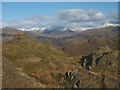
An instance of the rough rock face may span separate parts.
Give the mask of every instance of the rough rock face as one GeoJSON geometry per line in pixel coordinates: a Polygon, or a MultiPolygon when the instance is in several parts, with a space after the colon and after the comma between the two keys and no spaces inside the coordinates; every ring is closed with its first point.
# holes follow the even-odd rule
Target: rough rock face
{"type": "Polygon", "coordinates": [[[5,43],[12,43],[10,44],[15,43],[27,43],[26,39],[25,41],[26,35],[27,34],[22,33],[19,33],[15,34],[13,38],[10,40],[8,40],[10,41],[5,43]]]}
{"type": "Polygon", "coordinates": [[[94,71],[98,73],[112,74],[110,75],[114,76],[118,76],[118,52],[116,51],[112,51],[107,45],[105,46],[100,48],[92,54],[91,54],[87,56],[83,56],[80,60],[79,62],[81,66],[84,66],[82,67],[88,70],[94,71]]]}
{"type": "Polygon", "coordinates": [[[66,80],[64,84],[64,86],[68,87],[71,88],[69,87],[78,88],[119,88],[120,79],[118,77],[118,52],[114,51],[113,51],[107,46],[105,46],[100,48],[92,54],[88,55],[89,56],[84,56],[80,59],[79,64],[83,67],[75,71],[72,71],[66,72],[66,77],[63,79],[66,80]],[[68,84],[69,82],[69,86],[68,84]]]}
{"type": "Polygon", "coordinates": [[[76,88],[117,88],[120,86],[118,85],[120,81],[118,78],[111,77],[108,75],[101,75],[94,72],[83,69],[80,69],[76,71],[67,72],[66,78],[69,78],[70,82],[72,82],[72,83],[71,87],[76,88]]]}

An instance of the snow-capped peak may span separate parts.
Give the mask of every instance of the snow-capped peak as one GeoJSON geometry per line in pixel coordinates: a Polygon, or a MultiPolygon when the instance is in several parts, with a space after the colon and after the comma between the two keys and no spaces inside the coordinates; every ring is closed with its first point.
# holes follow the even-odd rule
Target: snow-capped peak
{"type": "Polygon", "coordinates": [[[84,31],[89,29],[93,29],[90,27],[80,27],[78,28],[71,28],[72,31],[84,31]]]}
{"type": "MultiPolygon", "coordinates": [[[[84,31],[90,29],[94,29],[91,27],[76,27],[72,28],[68,27],[63,27],[57,26],[59,27],[53,26],[55,27],[51,26],[53,27],[49,26],[40,26],[42,27],[38,27],[24,28],[18,28],[19,30],[26,31],[30,31],[39,32],[43,32],[47,30],[47,31],[50,30],[50,31],[53,30],[57,30],[64,31],[68,30],[75,31],[84,31]]],[[[106,24],[101,25],[95,28],[101,28],[111,26],[115,26],[113,27],[118,26],[120,26],[120,24],[104,23],[106,24]]]]}
{"type": "Polygon", "coordinates": [[[37,31],[41,32],[51,27],[47,26],[43,26],[45,27],[39,27],[27,28],[18,28],[19,30],[26,31],[32,31],[39,32],[37,31]]]}
{"type": "Polygon", "coordinates": [[[97,27],[98,28],[111,26],[115,27],[116,26],[120,26],[120,24],[114,24],[110,23],[106,23],[97,27]]]}

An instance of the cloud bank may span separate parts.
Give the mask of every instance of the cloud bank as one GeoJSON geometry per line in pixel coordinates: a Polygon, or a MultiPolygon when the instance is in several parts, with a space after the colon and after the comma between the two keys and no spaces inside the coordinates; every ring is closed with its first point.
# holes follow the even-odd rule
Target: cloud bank
{"type": "Polygon", "coordinates": [[[46,22],[53,20],[54,20],[54,18],[44,15],[39,15],[41,16],[35,15],[31,15],[30,17],[26,17],[22,20],[13,20],[7,21],[3,21],[2,26],[3,27],[9,26],[14,27],[27,27],[39,25],[43,25],[41,24],[45,22],[48,21],[46,22]]]}
{"type": "Polygon", "coordinates": [[[114,24],[118,23],[118,11],[116,11],[112,10],[112,12],[111,10],[107,16],[108,21],[106,22],[112,23],[116,23],[114,24]]]}
{"type": "Polygon", "coordinates": [[[47,24],[48,25],[57,25],[67,27],[96,27],[104,25],[108,23],[115,24],[119,23],[118,22],[118,12],[113,10],[111,11],[106,15],[101,11],[92,9],[87,10],[79,9],[68,9],[66,10],[62,10],[58,11],[55,13],[57,16],[56,18],[45,15],[31,15],[30,17],[26,17],[22,20],[15,20],[7,21],[3,21],[3,27],[6,26],[19,27],[23,27],[36,26],[36,25],[38,26],[47,24]]]}
{"type": "Polygon", "coordinates": [[[70,24],[71,27],[71,25],[74,26],[85,26],[94,27],[98,24],[100,24],[104,23],[105,17],[105,16],[101,11],[90,9],[87,11],[80,9],[71,9],[67,10],[62,10],[57,12],[58,18],[58,22],[63,22],[67,24],[70,24]]]}

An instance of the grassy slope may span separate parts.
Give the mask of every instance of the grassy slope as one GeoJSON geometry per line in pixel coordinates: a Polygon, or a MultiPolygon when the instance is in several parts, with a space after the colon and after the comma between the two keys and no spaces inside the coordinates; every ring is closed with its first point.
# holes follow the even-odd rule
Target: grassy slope
{"type": "Polygon", "coordinates": [[[23,33],[19,34],[16,34],[13,39],[8,42],[4,44],[3,43],[3,48],[2,52],[3,54],[2,56],[7,59],[14,64],[15,64],[16,68],[20,69],[29,76],[35,78],[42,83],[48,85],[48,87],[52,85],[52,86],[56,87],[57,79],[57,77],[59,74],[64,75],[66,71],[67,71],[71,69],[77,68],[78,67],[74,65],[76,62],[74,58],[64,55],[64,53],[57,50],[52,46],[35,40],[32,40],[26,37],[27,36],[23,33]]]}
{"type": "Polygon", "coordinates": [[[29,78],[23,74],[20,70],[17,70],[14,64],[10,63],[7,59],[3,58],[2,67],[3,72],[2,73],[2,88],[27,88],[25,87],[30,88],[43,88],[46,86],[41,84],[33,78],[29,78]]]}
{"type": "Polygon", "coordinates": [[[79,41],[77,40],[69,44],[62,47],[61,48],[65,53],[71,56],[87,55],[92,54],[90,53],[96,50],[100,47],[106,44],[107,44],[107,40],[103,39],[95,38],[96,39],[92,39],[88,41],[89,40],[79,41]]]}

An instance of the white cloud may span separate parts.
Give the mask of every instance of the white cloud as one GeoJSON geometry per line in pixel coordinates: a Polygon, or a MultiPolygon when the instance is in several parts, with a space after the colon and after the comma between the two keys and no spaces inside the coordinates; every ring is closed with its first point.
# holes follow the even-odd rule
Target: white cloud
{"type": "Polygon", "coordinates": [[[70,9],[66,10],[63,10],[59,11],[56,13],[58,16],[58,22],[60,23],[64,22],[64,26],[66,22],[66,25],[70,24],[69,25],[69,26],[73,25],[74,26],[89,26],[93,27],[98,25],[99,24],[103,23],[105,18],[105,16],[101,11],[90,9],[87,11],[80,9],[70,9]]]}
{"type": "Polygon", "coordinates": [[[33,15],[30,17],[28,17],[23,20],[30,21],[41,22],[51,20],[55,19],[54,18],[44,15],[36,16],[38,15],[33,15]]]}
{"type": "Polygon", "coordinates": [[[40,25],[45,22],[48,21],[55,19],[53,18],[48,16],[42,15],[39,16],[35,15],[30,16],[32,17],[27,17],[22,20],[14,20],[6,21],[6,25],[8,26],[17,27],[23,26],[24,27],[29,26],[27,27],[34,25],[40,25]]]}
{"type": "Polygon", "coordinates": [[[112,10],[112,12],[111,10],[107,16],[107,22],[112,23],[118,23],[118,11],[112,10]]]}
{"type": "Polygon", "coordinates": [[[91,9],[90,9],[87,11],[80,9],[69,9],[67,10],[62,10],[57,12],[57,13],[59,20],[66,20],[72,22],[82,22],[82,21],[84,22],[87,21],[85,22],[97,20],[101,20],[105,18],[105,15],[100,11],[95,10],[91,9]]]}
{"type": "Polygon", "coordinates": [[[8,24],[1,20],[0,21],[0,28],[8,26],[8,24]]]}

